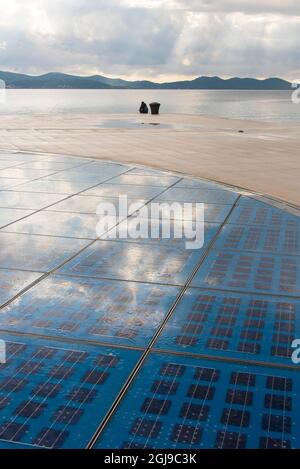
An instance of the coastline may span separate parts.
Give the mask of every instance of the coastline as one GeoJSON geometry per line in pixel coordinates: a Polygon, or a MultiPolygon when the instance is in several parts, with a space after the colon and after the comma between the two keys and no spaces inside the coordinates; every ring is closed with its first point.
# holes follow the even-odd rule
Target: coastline
{"type": "Polygon", "coordinates": [[[141,165],[209,179],[259,193],[300,207],[299,181],[300,177],[300,160],[298,156],[300,141],[299,126],[283,126],[265,122],[205,117],[181,114],[163,114],[158,116],[130,114],[73,114],[1,116],[0,135],[1,140],[0,149],[51,153],[81,156],[141,165]]]}

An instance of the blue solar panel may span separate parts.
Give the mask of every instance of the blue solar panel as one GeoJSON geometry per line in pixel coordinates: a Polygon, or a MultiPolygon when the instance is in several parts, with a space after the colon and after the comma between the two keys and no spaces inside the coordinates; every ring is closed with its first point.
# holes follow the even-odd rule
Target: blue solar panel
{"type": "MultiPolygon", "coordinates": [[[[122,222],[118,226],[118,231],[122,240],[129,242],[147,244],[155,244],[160,246],[177,247],[183,249],[185,249],[187,241],[191,241],[196,240],[196,233],[200,233],[202,237],[202,229],[204,229],[204,242],[202,248],[198,248],[197,252],[199,255],[201,249],[203,250],[207,249],[209,244],[217,233],[220,225],[215,223],[205,223],[204,227],[198,226],[196,222],[190,222],[186,220],[150,219],[142,219],[134,216],[122,222]],[[127,232],[132,233],[137,233],[138,238],[127,237],[127,232]],[[189,237],[192,230],[193,238],[186,237],[187,234],[189,237]]],[[[101,239],[109,239],[112,233],[114,239],[115,236],[115,230],[113,227],[113,230],[108,232],[101,237],[101,239]]]]}
{"type": "Polygon", "coordinates": [[[126,345],[146,347],[155,332],[161,324],[175,300],[179,292],[178,287],[113,281],[104,281],[80,278],[72,278],[56,276],[52,276],[37,285],[2,311],[0,317],[0,329],[26,332],[51,336],[57,336],[126,345]]]}
{"type": "MultiPolygon", "coordinates": [[[[0,201],[0,246],[0,340],[6,341],[7,361],[0,366],[0,448],[147,448],[176,449],[219,448],[299,448],[299,369],[292,361],[292,341],[300,337],[300,218],[287,209],[281,209],[239,194],[227,187],[203,180],[180,178],[170,173],[68,156],[13,154],[1,154],[0,159],[1,184],[0,201]],[[185,240],[161,239],[161,233],[154,239],[95,240],[99,235],[96,208],[102,202],[116,202],[120,194],[125,194],[141,208],[150,198],[166,204],[160,211],[160,227],[168,223],[168,205],[174,202],[205,203],[205,246],[195,250],[185,250],[185,240]],[[192,283],[186,284],[197,267],[192,283]]],[[[182,217],[170,213],[176,227],[182,217]]],[[[184,213],[183,219],[191,221],[191,214],[184,213]]]]}
{"type": "Polygon", "coordinates": [[[90,241],[57,237],[39,236],[22,234],[8,233],[0,231],[0,244],[6,248],[0,250],[0,268],[9,268],[27,270],[31,270],[43,272],[48,272],[57,267],[69,258],[74,255],[87,245],[90,241]]]}
{"type": "Polygon", "coordinates": [[[246,197],[241,197],[229,218],[229,223],[233,223],[249,225],[263,225],[273,229],[280,228],[287,228],[289,227],[295,230],[299,230],[300,218],[282,210],[257,200],[246,197]]]}
{"type": "Polygon", "coordinates": [[[212,250],[193,280],[192,285],[207,288],[216,288],[228,290],[237,290],[258,293],[268,293],[292,296],[300,296],[300,257],[292,256],[284,256],[274,255],[270,253],[261,253],[241,252],[212,250]]]}
{"type": "Polygon", "coordinates": [[[115,448],[196,449],[297,448],[299,435],[297,427],[300,413],[300,404],[296,393],[300,383],[299,373],[295,371],[254,366],[249,366],[177,356],[152,354],[145,363],[133,384],[96,444],[95,448],[115,448]],[[117,431],[122,427],[122,435],[117,431]]]}
{"type": "Polygon", "coordinates": [[[291,345],[294,339],[300,336],[300,299],[295,299],[265,296],[241,294],[230,292],[223,292],[209,290],[189,289],[179,303],[156,345],[156,348],[190,353],[194,353],[239,359],[250,360],[257,362],[274,362],[278,364],[291,364],[291,358],[293,351],[291,345]]]}
{"type": "Polygon", "coordinates": [[[1,370],[0,385],[0,448],[70,448],[83,448],[87,444],[114,400],[122,385],[139,357],[139,352],[131,350],[117,350],[100,347],[70,345],[58,342],[37,340],[9,336],[5,337],[8,356],[7,364],[0,365],[1,370]]]}
{"type": "Polygon", "coordinates": [[[63,267],[59,272],[69,275],[76,275],[93,277],[132,280],[145,282],[168,283],[181,285],[185,283],[189,275],[199,260],[201,255],[197,250],[193,250],[179,249],[175,246],[148,245],[133,243],[110,241],[98,241],[63,267]]]}
{"type": "Polygon", "coordinates": [[[287,222],[281,226],[265,225],[262,226],[256,225],[251,226],[247,225],[233,225],[229,224],[225,225],[221,232],[215,245],[215,248],[221,250],[230,250],[247,251],[290,255],[300,255],[300,223],[287,222]]]}
{"type": "Polygon", "coordinates": [[[224,190],[211,190],[195,188],[172,187],[156,198],[156,200],[163,201],[175,201],[195,203],[222,204],[232,204],[238,199],[238,194],[230,191],[224,190]]]}

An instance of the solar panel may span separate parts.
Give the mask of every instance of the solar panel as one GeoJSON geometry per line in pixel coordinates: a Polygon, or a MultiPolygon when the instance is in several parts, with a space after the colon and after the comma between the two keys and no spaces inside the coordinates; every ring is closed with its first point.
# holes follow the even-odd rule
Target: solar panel
{"type": "Polygon", "coordinates": [[[300,300],[296,298],[285,298],[239,293],[214,291],[214,295],[209,295],[207,290],[191,288],[185,294],[178,304],[155,346],[158,349],[164,349],[174,351],[183,351],[201,354],[220,355],[235,358],[249,359],[263,362],[290,363],[293,350],[291,346],[293,340],[300,335],[300,300]],[[209,310],[208,314],[193,313],[197,310],[209,310]]]}
{"type": "Polygon", "coordinates": [[[143,448],[170,449],[215,448],[224,449],[279,448],[296,448],[298,431],[295,424],[298,419],[300,404],[292,387],[286,387],[284,383],[299,385],[299,371],[263,366],[245,365],[191,357],[154,353],[149,356],[103,432],[96,443],[95,448],[143,448]],[[174,372],[167,380],[163,372],[171,367],[174,372]],[[161,385],[162,378],[167,384],[161,385]],[[122,435],[117,431],[122,427],[122,435]],[[281,390],[275,390],[280,385],[281,390]]]}
{"type": "MultiPolygon", "coordinates": [[[[168,312],[176,298],[179,291],[176,287],[169,286],[151,285],[88,279],[83,279],[54,276],[45,280],[31,289],[15,302],[3,309],[0,318],[0,328],[47,335],[82,339],[128,345],[144,345],[148,343],[168,312]]],[[[70,354],[68,361],[79,359],[76,354],[70,354]]]]}
{"type": "Polygon", "coordinates": [[[9,357],[5,368],[1,369],[0,390],[0,448],[7,448],[13,446],[17,448],[80,448],[85,447],[115,399],[126,379],[140,356],[140,352],[129,350],[119,350],[96,346],[85,346],[38,339],[22,338],[21,342],[16,338],[4,336],[4,340],[8,340],[9,357]],[[34,372],[38,363],[38,374],[34,372]]]}

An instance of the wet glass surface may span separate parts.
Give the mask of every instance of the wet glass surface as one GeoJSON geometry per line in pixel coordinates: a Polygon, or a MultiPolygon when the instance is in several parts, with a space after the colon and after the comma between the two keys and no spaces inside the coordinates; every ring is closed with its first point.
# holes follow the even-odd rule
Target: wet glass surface
{"type": "Polygon", "coordinates": [[[157,198],[158,201],[175,201],[195,203],[220,204],[233,204],[237,200],[238,194],[229,191],[225,189],[223,190],[212,190],[204,188],[192,188],[174,187],[169,189],[157,198]]]}
{"type": "Polygon", "coordinates": [[[103,418],[139,357],[140,352],[130,350],[117,350],[106,347],[94,347],[86,345],[64,344],[60,342],[39,340],[9,336],[6,339],[9,359],[5,365],[1,365],[0,392],[1,405],[0,442],[1,448],[9,448],[13,441],[15,448],[43,448],[52,449],[85,447],[97,428],[97,422],[103,418]]]}
{"type": "MultiPolygon", "coordinates": [[[[176,448],[180,450],[199,448],[300,448],[299,367],[292,360],[292,341],[300,336],[300,217],[285,209],[248,197],[220,184],[194,178],[179,178],[174,174],[153,169],[70,156],[0,152],[0,340],[5,340],[8,361],[0,366],[0,448],[176,448]],[[128,212],[128,226],[135,224],[132,214],[136,209],[142,214],[144,205],[151,201],[168,203],[160,209],[158,227],[168,226],[169,202],[204,203],[205,234],[203,248],[188,250],[183,239],[148,239],[98,240],[105,230],[96,231],[101,217],[95,213],[100,204],[111,203],[118,208],[118,195],[127,195],[129,204],[136,203],[128,212]],[[123,387],[127,379],[129,384],[123,397],[123,387]],[[99,433],[106,414],[110,416],[99,433]],[[138,363],[143,353],[146,361],[138,363]]],[[[191,214],[170,214],[176,228],[195,216],[195,206],[191,214]]],[[[124,214],[120,227],[125,228],[124,214]]]]}
{"type": "Polygon", "coordinates": [[[118,197],[122,195],[127,195],[128,198],[131,198],[148,200],[153,198],[160,194],[164,189],[161,187],[141,186],[137,185],[120,185],[108,183],[107,184],[103,184],[86,191],[83,195],[89,195],[105,197],[118,197]]]}
{"type": "Polygon", "coordinates": [[[144,245],[136,243],[130,243],[119,241],[98,241],[62,268],[59,272],[69,275],[77,275],[87,277],[118,279],[160,283],[164,284],[173,283],[177,285],[183,285],[195,266],[201,255],[198,251],[191,251],[173,246],[151,245],[144,245]]]}
{"type": "Polygon", "coordinates": [[[7,330],[18,330],[55,337],[59,336],[103,343],[123,344],[127,346],[133,346],[146,347],[151,338],[163,321],[179,292],[179,288],[174,287],[136,283],[87,279],[71,278],[63,276],[51,276],[35,287],[31,289],[19,299],[2,310],[0,317],[0,328],[7,330]]]}
{"type": "Polygon", "coordinates": [[[4,226],[14,222],[33,213],[33,211],[27,210],[16,209],[6,208],[0,207],[0,228],[4,227],[4,226]]]}
{"type": "Polygon", "coordinates": [[[71,239],[60,237],[39,236],[23,234],[7,233],[0,231],[0,268],[7,268],[48,272],[57,267],[70,257],[75,254],[90,242],[77,239],[71,239]]]}
{"type": "Polygon", "coordinates": [[[65,213],[63,212],[60,213],[52,211],[43,211],[32,215],[9,226],[4,230],[11,232],[56,236],[80,238],[96,239],[98,237],[96,229],[99,219],[96,214],[65,213]]]}
{"type": "Polygon", "coordinates": [[[182,356],[174,356],[151,354],[143,366],[139,375],[112,418],[106,430],[97,443],[95,448],[105,448],[132,449],[145,448],[191,450],[198,448],[225,449],[254,449],[278,448],[285,449],[298,447],[298,429],[293,425],[296,411],[300,412],[299,401],[294,391],[299,388],[298,374],[288,370],[279,370],[273,368],[242,365],[182,356]],[[122,427],[122,432],[117,431],[122,427]]]}

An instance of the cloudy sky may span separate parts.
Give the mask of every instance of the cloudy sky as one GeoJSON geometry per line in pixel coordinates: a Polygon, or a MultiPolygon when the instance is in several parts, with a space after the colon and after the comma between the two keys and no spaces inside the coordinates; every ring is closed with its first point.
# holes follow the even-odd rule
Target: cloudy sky
{"type": "Polygon", "coordinates": [[[132,79],[143,78],[162,80],[171,80],[205,75],[234,76],[279,76],[292,80],[300,80],[300,0],[294,0],[4,0],[0,0],[0,69],[35,74],[53,71],[89,75],[98,73],[132,79]]]}

